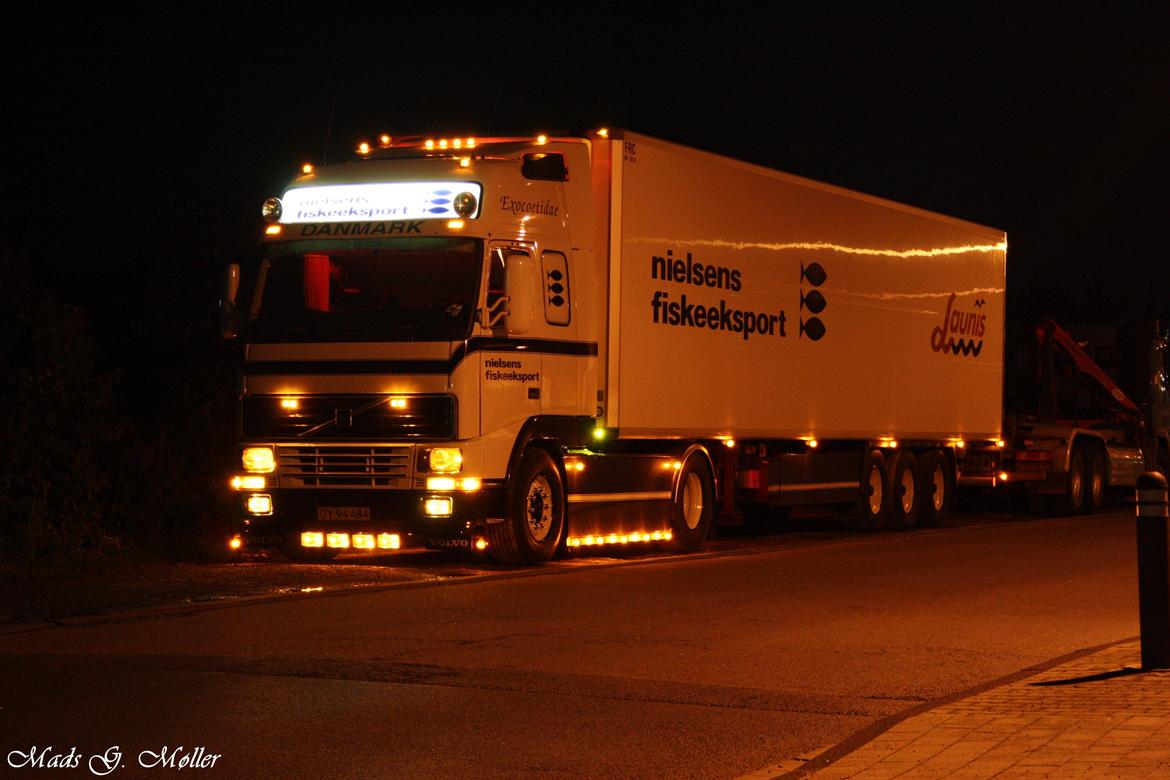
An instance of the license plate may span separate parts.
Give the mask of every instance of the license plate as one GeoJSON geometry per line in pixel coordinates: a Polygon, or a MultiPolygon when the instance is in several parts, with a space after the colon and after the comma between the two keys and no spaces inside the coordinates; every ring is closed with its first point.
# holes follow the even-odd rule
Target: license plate
{"type": "Polygon", "coordinates": [[[317,520],[324,522],[336,521],[343,522],[368,522],[371,518],[370,507],[318,507],[317,512],[317,520]]]}

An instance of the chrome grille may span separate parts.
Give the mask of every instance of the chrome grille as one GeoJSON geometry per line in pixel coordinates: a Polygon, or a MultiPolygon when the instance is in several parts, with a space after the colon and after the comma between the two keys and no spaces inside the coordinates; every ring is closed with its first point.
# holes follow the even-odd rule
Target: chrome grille
{"type": "Polygon", "coordinates": [[[281,487],[331,487],[410,488],[412,446],[305,446],[277,446],[279,483],[281,487]]]}

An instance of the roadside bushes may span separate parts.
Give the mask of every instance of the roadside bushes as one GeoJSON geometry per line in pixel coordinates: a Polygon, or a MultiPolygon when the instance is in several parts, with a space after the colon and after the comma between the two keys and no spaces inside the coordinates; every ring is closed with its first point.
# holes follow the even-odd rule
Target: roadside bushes
{"type": "Polygon", "coordinates": [[[84,309],[63,303],[29,275],[23,257],[0,251],[0,560],[29,562],[49,558],[91,559],[131,551],[138,557],[205,559],[222,551],[234,505],[225,483],[232,466],[235,384],[230,361],[213,335],[213,311],[206,321],[187,321],[171,312],[168,321],[129,323],[124,329],[166,328],[167,332],[155,340],[168,346],[169,359],[147,352],[142,363],[118,369],[111,368],[84,309]]]}
{"type": "Polygon", "coordinates": [[[12,254],[0,254],[0,493],[0,556],[29,557],[51,552],[97,551],[120,545],[118,530],[104,510],[111,480],[105,462],[124,429],[113,410],[112,393],[114,375],[96,370],[96,350],[84,311],[60,303],[30,280],[22,264],[12,254]]]}

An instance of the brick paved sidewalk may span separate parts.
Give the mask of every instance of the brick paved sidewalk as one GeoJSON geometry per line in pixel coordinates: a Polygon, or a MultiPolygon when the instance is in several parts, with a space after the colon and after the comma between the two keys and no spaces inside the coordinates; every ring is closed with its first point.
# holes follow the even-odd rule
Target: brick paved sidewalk
{"type": "Polygon", "coordinates": [[[1004,778],[1043,777],[1066,778],[1147,777],[1170,778],[1170,671],[1140,672],[1140,643],[1131,640],[1028,677],[928,711],[897,724],[872,741],[813,775],[820,780],[836,778],[1004,778]]]}

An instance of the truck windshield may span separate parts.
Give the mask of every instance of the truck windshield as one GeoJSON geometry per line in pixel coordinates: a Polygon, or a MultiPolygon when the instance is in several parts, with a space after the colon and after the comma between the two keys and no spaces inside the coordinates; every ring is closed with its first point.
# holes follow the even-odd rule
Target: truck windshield
{"type": "Polygon", "coordinates": [[[250,325],[251,342],[405,341],[459,340],[468,337],[476,305],[482,256],[482,241],[436,237],[400,239],[376,243],[369,241],[335,241],[303,242],[276,249],[265,261],[259,309],[250,325]]]}

